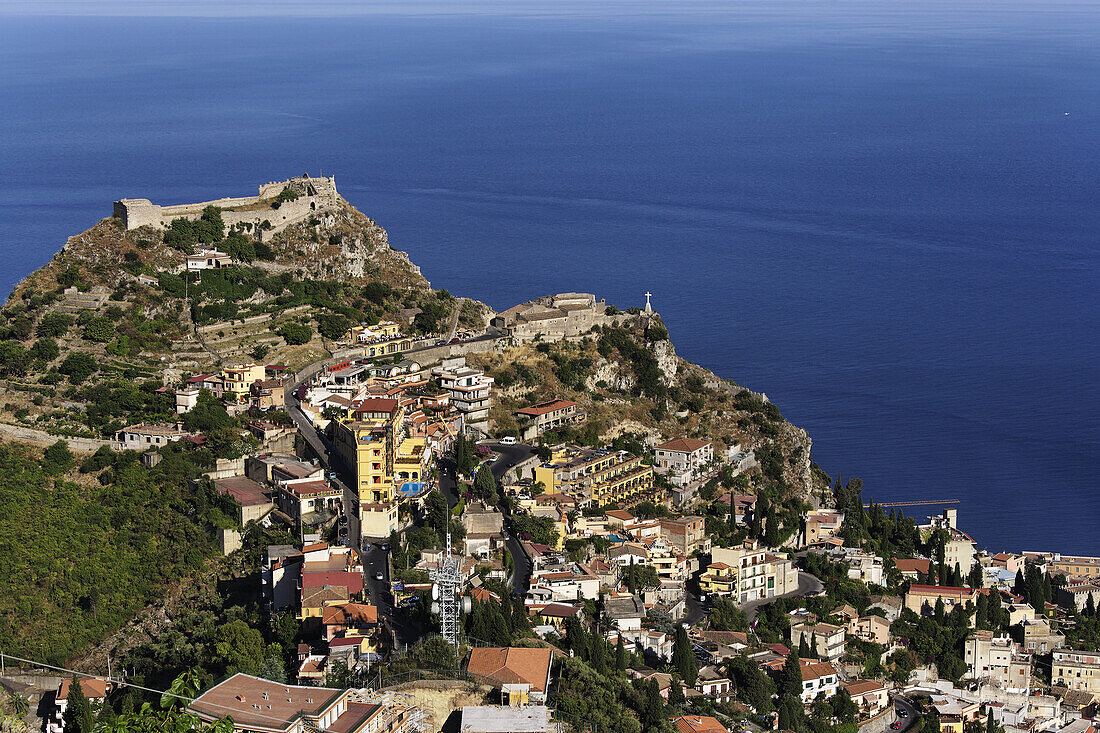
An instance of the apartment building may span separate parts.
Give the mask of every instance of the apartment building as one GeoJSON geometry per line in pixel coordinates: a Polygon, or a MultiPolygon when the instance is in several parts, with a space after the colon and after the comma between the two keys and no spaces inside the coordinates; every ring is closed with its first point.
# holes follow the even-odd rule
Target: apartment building
{"type": "Polygon", "coordinates": [[[654,469],[660,473],[667,475],[671,483],[678,485],[691,482],[700,476],[700,470],[714,460],[712,442],[687,437],[675,439],[654,447],[654,469]]]}
{"type": "Polygon", "coordinates": [[[1014,642],[1007,636],[995,634],[986,630],[978,630],[971,633],[964,643],[964,660],[967,665],[967,676],[977,679],[988,679],[1007,689],[1016,691],[1028,689],[1030,682],[1030,660],[1017,656],[1014,642]]]}
{"type": "Polygon", "coordinates": [[[1072,690],[1079,690],[1090,693],[1096,694],[1100,693],[1100,652],[1092,652],[1069,649],[1059,649],[1052,652],[1052,684],[1064,686],[1072,690]]]}
{"type": "Polygon", "coordinates": [[[713,548],[711,552],[712,561],[700,578],[700,587],[703,593],[728,597],[739,603],[781,595],[797,587],[797,573],[788,559],[771,554],[752,540],[737,548],[713,548]]]}
{"type": "Polygon", "coordinates": [[[843,656],[845,649],[845,628],[824,623],[816,624],[800,624],[791,627],[791,640],[792,648],[798,649],[804,640],[816,653],[819,658],[828,661],[834,661],[843,656]]]}
{"type": "Polygon", "coordinates": [[[553,447],[550,461],[534,469],[536,482],[541,482],[548,492],[561,491],[575,497],[579,501],[585,501],[597,505],[616,504],[629,506],[645,499],[660,500],[661,496],[654,487],[652,467],[643,465],[641,458],[624,451],[580,448],[575,446],[562,445],[553,447]]]}
{"type": "Polygon", "coordinates": [[[905,607],[919,614],[926,615],[932,613],[938,600],[942,600],[945,612],[949,613],[957,605],[963,605],[976,602],[976,592],[973,588],[960,587],[918,585],[911,585],[905,596],[905,607]]]}
{"type": "Polygon", "coordinates": [[[701,516],[688,516],[680,518],[660,520],[660,536],[682,555],[689,556],[702,552],[707,552],[710,548],[710,540],[705,531],[705,518],[701,516]]]}
{"type": "Polygon", "coordinates": [[[1096,557],[1061,555],[1056,553],[1047,562],[1047,573],[1052,576],[1059,574],[1063,574],[1068,578],[1100,579],[1100,557],[1096,557]]]}
{"type": "Polygon", "coordinates": [[[403,416],[403,409],[397,400],[389,398],[372,398],[356,401],[347,418],[331,422],[332,437],[338,453],[354,478],[348,483],[358,506],[361,535],[369,537],[385,537],[397,528],[397,510],[394,484],[398,450],[398,436],[403,416]]]}
{"type": "Polygon", "coordinates": [[[485,375],[483,371],[467,366],[464,357],[443,360],[442,365],[432,370],[432,374],[436,379],[440,387],[449,394],[451,406],[463,415],[464,424],[468,426],[479,426],[487,423],[489,410],[491,406],[491,390],[494,379],[485,375]]]}
{"type": "Polygon", "coordinates": [[[971,537],[957,528],[957,509],[951,508],[944,510],[941,516],[935,516],[929,517],[929,522],[918,527],[924,536],[937,529],[944,529],[948,534],[948,539],[945,545],[944,561],[948,568],[953,568],[957,565],[964,576],[968,573],[973,564],[978,561],[977,542],[971,537]]]}
{"type": "Polygon", "coordinates": [[[519,409],[514,414],[520,424],[521,437],[525,440],[532,440],[547,431],[584,422],[588,414],[575,402],[558,399],[553,399],[519,409]]]}

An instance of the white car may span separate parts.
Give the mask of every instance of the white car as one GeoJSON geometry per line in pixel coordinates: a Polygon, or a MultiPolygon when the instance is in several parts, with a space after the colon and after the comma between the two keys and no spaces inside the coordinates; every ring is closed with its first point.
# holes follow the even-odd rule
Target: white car
{"type": "Polygon", "coordinates": [[[502,445],[514,445],[518,442],[516,438],[512,436],[507,436],[500,439],[499,443],[502,445]]]}

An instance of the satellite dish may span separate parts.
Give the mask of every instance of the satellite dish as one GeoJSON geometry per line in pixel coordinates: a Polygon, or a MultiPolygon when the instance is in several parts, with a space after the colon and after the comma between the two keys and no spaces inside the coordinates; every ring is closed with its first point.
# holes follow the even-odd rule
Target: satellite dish
{"type": "Polygon", "coordinates": [[[462,613],[467,614],[471,613],[472,609],[472,602],[470,596],[462,597],[461,609],[462,613]]]}
{"type": "Polygon", "coordinates": [[[432,614],[438,615],[440,611],[440,607],[438,603],[434,602],[433,602],[431,606],[431,610],[432,614]]]}
{"type": "Polygon", "coordinates": [[[439,598],[439,588],[437,584],[433,584],[431,593],[432,599],[437,601],[439,598]]]}

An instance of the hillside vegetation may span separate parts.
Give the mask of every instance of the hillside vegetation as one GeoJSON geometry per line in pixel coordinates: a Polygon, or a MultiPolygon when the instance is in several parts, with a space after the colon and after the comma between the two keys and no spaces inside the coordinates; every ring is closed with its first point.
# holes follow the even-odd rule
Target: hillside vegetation
{"type": "Polygon", "coordinates": [[[164,460],[154,469],[143,468],[134,454],[118,455],[104,450],[77,466],[64,444],[48,448],[45,455],[21,446],[0,445],[0,502],[6,508],[0,526],[0,555],[5,561],[0,577],[0,649],[58,664],[120,627],[146,604],[161,596],[168,585],[198,571],[214,550],[213,529],[231,523],[223,498],[202,486],[190,490],[186,484],[196,471],[180,451],[164,450],[164,460]]]}
{"type": "MultiPolygon", "coordinates": [[[[299,367],[328,356],[352,324],[407,319],[415,333],[445,332],[460,301],[445,291],[433,291],[404,253],[390,249],[385,231],[345,202],[338,210],[291,227],[262,243],[241,229],[227,230],[217,209],[208,208],[199,221],[176,220],[165,232],[145,227],[126,232],[119,220],[109,217],[69,241],[51,262],[18,284],[0,313],[0,382],[7,396],[0,404],[0,421],[44,429],[55,435],[106,437],[129,422],[169,418],[175,409],[170,397],[154,392],[166,382],[217,368],[227,361],[255,361],[299,367]],[[232,267],[195,273],[184,272],[186,254],[208,247],[221,249],[235,257],[232,267]]],[[[463,321],[479,320],[481,305],[466,300],[462,306],[463,321]]]]}

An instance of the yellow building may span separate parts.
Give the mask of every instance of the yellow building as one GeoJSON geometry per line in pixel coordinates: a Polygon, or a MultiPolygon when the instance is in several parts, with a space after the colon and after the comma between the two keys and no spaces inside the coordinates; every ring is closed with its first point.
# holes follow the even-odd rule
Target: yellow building
{"type": "Polygon", "coordinates": [[[246,364],[236,364],[223,369],[221,374],[224,392],[228,394],[232,394],[239,399],[248,397],[253,383],[259,381],[263,381],[266,377],[264,365],[246,364]]]}
{"type": "Polygon", "coordinates": [[[542,483],[546,492],[552,493],[560,490],[576,497],[582,497],[596,505],[615,503],[621,505],[631,505],[645,499],[657,501],[662,497],[654,490],[653,470],[651,466],[643,465],[641,458],[622,451],[583,449],[571,446],[555,446],[549,461],[534,470],[534,481],[542,483]]]}
{"type": "Polygon", "coordinates": [[[398,431],[402,423],[403,409],[397,400],[386,398],[373,398],[357,401],[349,410],[349,417],[332,422],[333,440],[338,452],[354,478],[352,484],[359,500],[360,535],[371,537],[387,536],[396,529],[397,517],[394,482],[398,451],[398,431]]]}
{"type": "Polygon", "coordinates": [[[365,356],[371,357],[395,354],[410,350],[412,346],[412,337],[401,334],[399,325],[391,320],[373,325],[363,325],[355,326],[346,333],[343,340],[351,345],[362,346],[365,352],[365,356]]]}

